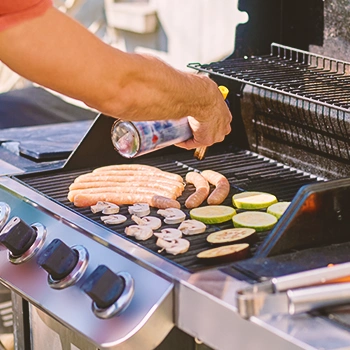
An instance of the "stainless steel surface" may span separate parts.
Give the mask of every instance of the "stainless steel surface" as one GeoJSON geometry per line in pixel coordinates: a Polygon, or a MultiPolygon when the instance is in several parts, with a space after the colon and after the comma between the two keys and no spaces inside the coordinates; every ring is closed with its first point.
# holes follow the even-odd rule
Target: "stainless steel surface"
{"type": "Polygon", "coordinates": [[[190,273],[133,243],[113,234],[80,215],[67,209],[12,179],[5,177],[0,179],[0,198],[11,206],[13,215],[20,215],[25,222],[30,222],[34,219],[47,227],[47,237],[44,247],[54,238],[59,237],[70,246],[75,246],[78,242],[89,251],[90,260],[86,275],[98,264],[105,263],[116,272],[125,271],[131,274],[135,281],[135,294],[129,307],[120,315],[108,320],[102,320],[94,315],[91,306],[91,301],[79,288],[80,283],[61,290],[54,290],[48,285],[46,272],[37,267],[34,257],[24,264],[16,265],[9,263],[5,249],[0,251],[0,273],[3,282],[39,309],[41,317],[49,327],[53,328],[59,324],[70,333],[102,348],[138,348],[142,342],[143,348],[150,348],[162,340],[174,324],[186,333],[198,338],[206,344],[216,349],[229,349],[233,343],[240,349],[250,349],[258,347],[273,349],[316,349],[321,337],[325,349],[337,349],[328,340],[334,333],[338,337],[337,345],[350,346],[350,333],[318,317],[304,316],[302,325],[311,329],[316,322],[321,331],[316,339],[309,334],[298,330],[299,324],[295,316],[283,317],[284,323],[280,325],[274,317],[251,317],[249,321],[242,318],[237,311],[236,293],[248,286],[247,282],[242,282],[216,269],[194,273],[190,273]],[[250,335],[253,331],[256,336],[253,340],[250,335]]]}
{"type": "Polygon", "coordinates": [[[0,202],[0,230],[2,230],[2,229],[5,225],[6,224],[10,214],[10,208],[7,203],[0,202]]]}
{"type": "Polygon", "coordinates": [[[241,316],[248,319],[253,316],[263,315],[268,314],[272,315],[279,314],[293,314],[310,311],[324,307],[344,304],[350,302],[350,283],[338,283],[327,285],[323,285],[339,278],[350,276],[350,263],[344,263],[336,266],[316,269],[299,273],[292,274],[272,279],[243,289],[237,292],[237,300],[238,310],[241,316]]]}
{"type": "MultiPolygon", "coordinates": [[[[135,247],[130,245],[123,255],[115,252],[119,250],[117,245],[113,245],[113,249],[106,249],[106,240],[94,234],[94,230],[86,231],[76,224],[65,219],[65,215],[59,217],[57,212],[50,212],[50,200],[43,198],[36,202],[29,198],[33,191],[16,188],[18,192],[24,194],[14,196],[0,187],[0,198],[10,206],[13,215],[20,216],[22,220],[29,223],[34,219],[47,228],[47,237],[42,249],[53,239],[58,237],[69,246],[82,245],[89,253],[89,263],[83,278],[72,286],[59,290],[52,289],[47,281],[47,273],[36,262],[36,257],[40,254],[21,264],[13,264],[8,258],[7,249],[0,247],[0,274],[2,282],[32,304],[43,310],[49,315],[87,339],[91,343],[102,349],[133,348],[141,343],[144,349],[152,349],[165,337],[173,326],[173,283],[146,269],[125,256],[132,254],[135,247]],[[110,269],[116,273],[124,271],[129,272],[135,282],[134,295],[129,305],[121,314],[108,319],[101,319],[95,316],[91,308],[92,301],[80,288],[80,283],[101,263],[108,265],[110,269]],[[159,331],[151,337],[144,337],[155,325],[159,331]]],[[[7,178],[1,180],[2,185],[7,184],[13,189],[19,185],[7,178]]],[[[112,242],[114,237],[109,237],[112,242]]],[[[58,205],[51,203],[54,207],[58,205]]]]}

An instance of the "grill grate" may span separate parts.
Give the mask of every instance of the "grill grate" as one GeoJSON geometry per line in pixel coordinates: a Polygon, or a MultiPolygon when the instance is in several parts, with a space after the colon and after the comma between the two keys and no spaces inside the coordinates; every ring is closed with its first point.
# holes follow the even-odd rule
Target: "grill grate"
{"type": "MultiPolygon", "coordinates": [[[[227,177],[231,185],[231,191],[230,195],[223,204],[232,205],[231,196],[235,193],[246,190],[263,190],[275,194],[280,201],[291,201],[301,186],[320,180],[315,177],[258,155],[248,151],[238,150],[232,153],[208,156],[205,160],[186,159],[180,154],[148,159],[146,164],[155,166],[163,170],[177,173],[184,177],[189,170],[195,169],[199,170],[212,169],[220,172],[227,177]]],[[[125,227],[135,223],[129,219],[126,223],[119,225],[104,225],[97,214],[93,214],[89,208],[75,208],[67,199],[68,188],[77,176],[92,170],[88,169],[67,172],[63,170],[48,174],[35,174],[19,176],[18,179],[36,190],[89,219],[123,237],[134,242],[158,255],[158,248],[155,243],[156,239],[152,238],[144,242],[140,242],[128,237],[124,233],[125,227]]],[[[191,243],[189,251],[185,254],[174,256],[164,252],[160,253],[164,258],[181,267],[191,272],[218,265],[205,265],[195,257],[200,251],[211,248],[205,238],[212,232],[232,227],[232,221],[217,225],[210,225],[204,234],[187,237],[191,243]]],[[[269,232],[259,233],[260,241],[251,247],[252,256],[269,232]]],[[[187,185],[183,195],[179,200],[182,205],[185,199],[195,188],[191,185],[187,185]]],[[[120,213],[130,217],[127,210],[127,206],[121,206],[120,213]]],[[[157,216],[156,210],[152,209],[151,215],[157,216]]],[[[183,210],[188,213],[188,209],[183,210]]]]}
{"type": "Polygon", "coordinates": [[[247,57],[240,59],[227,59],[223,61],[201,65],[197,63],[190,64],[189,67],[221,77],[241,82],[250,86],[243,92],[251,94],[254,111],[254,128],[257,135],[267,139],[304,150],[311,151],[315,154],[348,164],[350,159],[350,63],[337,60],[276,44],[271,44],[271,55],[256,57],[247,57]]]}

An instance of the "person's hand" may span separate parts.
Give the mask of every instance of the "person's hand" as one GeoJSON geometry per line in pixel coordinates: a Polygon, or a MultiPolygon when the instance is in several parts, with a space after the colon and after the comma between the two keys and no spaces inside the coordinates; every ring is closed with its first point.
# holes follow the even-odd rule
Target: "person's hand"
{"type": "MultiPolygon", "coordinates": [[[[210,146],[218,142],[222,142],[227,134],[229,134],[231,130],[230,124],[232,120],[232,116],[224,99],[219,89],[215,85],[215,89],[210,89],[212,94],[212,103],[208,106],[204,106],[201,110],[200,107],[196,115],[188,117],[188,120],[193,133],[193,138],[183,142],[176,144],[176,146],[187,149],[192,149],[204,146],[210,146]]],[[[213,81],[209,81],[209,85],[213,84],[213,81]]]]}

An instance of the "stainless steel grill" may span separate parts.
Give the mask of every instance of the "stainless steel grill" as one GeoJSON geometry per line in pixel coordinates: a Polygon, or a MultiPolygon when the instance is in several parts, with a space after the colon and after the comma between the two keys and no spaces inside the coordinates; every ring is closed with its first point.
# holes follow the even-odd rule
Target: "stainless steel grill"
{"type": "MultiPolygon", "coordinates": [[[[242,290],[270,279],[325,266],[329,263],[340,264],[348,260],[349,242],[347,233],[350,217],[348,199],[350,194],[349,171],[349,119],[347,107],[347,82],[349,64],[301,51],[273,44],[271,55],[227,60],[206,65],[190,64],[192,68],[209,73],[213,79],[230,88],[230,107],[234,112],[233,131],[222,144],[210,148],[207,157],[201,161],[194,159],[192,153],[172,147],[134,160],[121,159],[104,135],[109,134],[114,120],[102,114],[97,118],[82,141],[61,169],[0,178],[0,199],[9,205],[12,214],[42,233],[42,250],[58,239],[77,252],[84,252],[89,261],[85,272],[67,288],[53,289],[54,283],[37,263],[40,252],[24,264],[14,264],[19,257],[11,257],[6,249],[0,248],[0,277],[3,282],[32,305],[40,320],[59,333],[84,339],[83,349],[155,348],[169,332],[174,325],[191,337],[198,338],[215,349],[231,349],[233,343],[239,349],[265,348],[276,349],[318,349],[320,344],[326,349],[340,349],[350,345],[349,332],[330,319],[329,313],[306,312],[299,315],[273,314],[254,315],[248,322],[242,317],[237,306],[237,296],[242,290]],[[291,205],[273,230],[259,234],[259,241],[250,247],[252,257],[232,264],[202,264],[195,254],[210,247],[206,240],[207,234],[233,226],[229,223],[210,225],[204,234],[190,237],[191,245],[187,253],[176,256],[158,252],[154,239],[142,242],[126,237],[123,229],[131,223],[130,219],[122,225],[104,225],[97,214],[93,214],[89,208],[76,208],[67,200],[68,188],[77,176],[102,165],[128,162],[143,163],[184,176],[190,170],[214,169],[226,176],[231,184],[231,192],[224,204],[231,205],[231,195],[247,190],[271,192],[281,201],[292,201],[291,205]],[[118,315],[100,319],[102,313],[83,291],[83,286],[95,270],[102,265],[126,277],[132,298],[126,309],[118,315]],[[237,136],[245,134],[248,147],[242,147],[237,136]]],[[[179,199],[181,205],[194,188],[189,184],[179,199]]],[[[120,214],[127,214],[127,206],[122,206],[120,214]]],[[[3,214],[2,223],[11,220],[3,214]]]]}

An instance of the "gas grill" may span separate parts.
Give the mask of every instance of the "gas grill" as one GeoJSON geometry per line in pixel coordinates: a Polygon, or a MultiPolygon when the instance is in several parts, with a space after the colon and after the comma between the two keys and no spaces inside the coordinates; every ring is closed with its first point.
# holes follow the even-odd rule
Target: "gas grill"
{"type": "MultiPolygon", "coordinates": [[[[23,348],[40,348],[42,334],[35,336],[34,327],[53,330],[56,335],[82,349],[151,349],[188,348],[181,341],[181,336],[196,339],[196,348],[237,349],[269,348],[279,349],[341,349],[350,345],[346,308],[324,310],[326,306],[339,304],[333,300],[315,306],[311,302],[299,314],[277,313],[271,307],[267,313],[259,305],[259,296],[269,294],[267,284],[298,273],[293,287],[309,286],[310,271],[320,271],[319,283],[324,283],[324,268],[331,264],[342,266],[347,262],[350,242],[347,232],[349,225],[350,165],[350,131],[348,77],[350,63],[272,43],[271,54],[226,60],[202,65],[194,62],[188,66],[209,74],[217,83],[228,86],[230,107],[234,116],[232,132],[222,144],[210,147],[203,161],[195,159],[192,152],[172,147],[132,160],[121,158],[108,138],[114,119],[101,113],[62,168],[0,178],[1,218],[2,234],[12,225],[27,233],[35,231],[37,235],[30,248],[21,254],[11,254],[2,246],[0,252],[0,280],[14,292],[18,312],[29,313],[30,325],[22,325],[23,339],[18,340],[23,348]],[[201,251],[211,247],[205,238],[212,232],[232,227],[230,222],[208,226],[204,234],[188,237],[191,246],[187,253],[175,256],[159,251],[154,238],[144,241],[137,241],[125,235],[124,228],[132,223],[127,206],[122,206],[120,212],[129,218],[124,224],[106,225],[88,208],[77,208],[67,200],[68,188],[76,177],[99,166],[120,163],[142,163],[184,176],[190,170],[212,169],[226,175],[231,185],[230,194],[223,204],[232,206],[231,195],[245,191],[261,191],[273,193],[281,201],[292,202],[273,230],[259,233],[259,240],[250,246],[250,258],[230,263],[203,263],[195,256],[201,251]],[[122,277],[125,283],[119,299],[106,307],[100,307],[104,294],[113,289],[108,282],[100,283],[100,278],[116,282],[122,277]],[[51,276],[59,273],[60,259],[66,260],[74,252],[78,253],[78,261],[67,277],[57,280],[51,276]],[[37,262],[53,243],[59,258],[47,263],[50,273],[37,262]],[[183,332],[177,337],[170,338],[174,329],[183,332]]],[[[184,201],[195,188],[188,184],[179,200],[185,212],[184,201]]],[[[153,208],[151,215],[158,215],[153,208]]]]}

